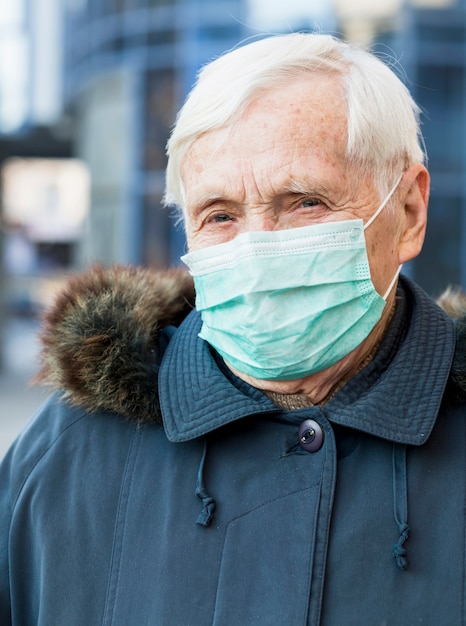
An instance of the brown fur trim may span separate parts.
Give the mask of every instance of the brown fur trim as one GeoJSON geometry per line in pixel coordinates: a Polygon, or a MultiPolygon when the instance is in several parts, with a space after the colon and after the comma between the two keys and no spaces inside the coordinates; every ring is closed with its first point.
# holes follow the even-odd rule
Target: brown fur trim
{"type": "Polygon", "coordinates": [[[157,271],[130,267],[117,266],[106,269],[97,266],[85,273],[72,277],[51,308],[45,315],[40,339],[42,343],[41,369],[35,381],[62,391],[66,399],[91,411],[111,411],[140,422],[161,422],[158,402],[157,377],[159,363],[158,334],[160,328],[167,325],[178,325],[194,306],[194,290],[191,276],[184,270],[157,271]]]}

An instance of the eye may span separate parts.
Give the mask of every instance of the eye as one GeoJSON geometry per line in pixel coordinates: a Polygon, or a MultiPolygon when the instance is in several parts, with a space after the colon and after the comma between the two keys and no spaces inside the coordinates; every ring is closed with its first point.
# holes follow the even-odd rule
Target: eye
{"type": "Polygon", "coordinates": [[[315,198],[306,198],[301,201],[302,206],[306,208],[311,207],[318,206],[323,204],[322,201],[315,198]]]}
{"type": "Polygon", "coordinates": [[[211,217],[209,221],[212,222],[218,223],[222,223],[227,222],[232,220],[231,216],[228,215],[228,214],[222,213],[221,214],[217,214],[211,217]]]}

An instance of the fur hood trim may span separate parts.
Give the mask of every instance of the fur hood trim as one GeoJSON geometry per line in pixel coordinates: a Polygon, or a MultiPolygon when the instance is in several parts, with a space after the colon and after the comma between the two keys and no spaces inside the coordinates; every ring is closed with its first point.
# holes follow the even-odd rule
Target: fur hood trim
{"type": "Polygon", "coordinates": [[[40,360],[41,369],[34,382],[46,384],[63,393],[65,398],[73,404],[83,406],[90,411],[110,411],[140,422],[162,423],[158,400],[157,377],[159,362],[158,336],[160,328],[169,325],[178,325],[194,306],[194,289],[191,276],[185,271],[178,269],[159,271],[129,267],[117,266],[112,268],[95,267],[84,273],[72,277],[51,308],[45,314],[40,338],[42,345],[40,360]]]}
{"type": "Polygon", "coordinates": [[[458,288],[449,287],[437,300],[438,303],[450,317],[456,321],[457,335],[455,353],[453,361],[447,393],[448,399],[454,402],[466,402],[466,292],[458,288]]]}
{"type": "MultiPolygon", "coordinates": [[[[45,316],[40,338],[42,345],[40,371],[34,382],[48,385],[61,392],[70,403],[84,407],[90,412],[109,411],[142,423],[161,423],[157,381],[160,358],[158,337],[160,329],[168,325],[178,325],[194,307],[195,298],[192,278],[185,270],[177,269],[162,271],[123,266],[105,268],[97,266],[84,273],[72,277],[45,316]]],[[[448,288],[437,301],[448,315],[457,320],[457,344],[447,394],[447,401],[466,401],[466,293],[448,288]]]]}

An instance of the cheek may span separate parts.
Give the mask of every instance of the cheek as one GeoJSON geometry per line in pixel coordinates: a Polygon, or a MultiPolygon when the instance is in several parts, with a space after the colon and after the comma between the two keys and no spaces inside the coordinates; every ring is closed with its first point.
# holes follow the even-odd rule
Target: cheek
{"type": "Polygon", "coordinates": [[[395,257],[397,248],[393,239],[389,238],[387,232],[387,236],[386,240],[372,241],[367,245],[369,261],[382,266],[386,264],[390,264],[395,257]]]}
{"type": "Polygon", "coordinates": [[[390,228],[385,227],[385,232],[381,232],[373,233],[373,238],[366,234],[366,241],[369,263],[370,264],[371,276],[374,286],[379,293],[384,293],[397,267],[396,244],[394,238],[394,234],[390,228]]]}
{"type": "Polygon", "coordinates": [[[196,240],[196,232],[192,225],[192,224],[187,216],[185,218],[185,234],[188,250],[191,251],[194,249],[196,240]]]}
{"type": "Polygon", "coordinates": [[[223,237],[218,235],[214,236],[205,232],[202,229],[198,231],[192,228],[190,232],[186,231],[186,238],[188,251],[192,252],[219,244],[229,240],[229,237],[223,237]]]}
{"type": "Polygon", "coordinates": [[[199,238],[192,234],[188,234],[188,231],[186,234],[186,239],[188,251],[191,252],[196,250],[203,246],[201,245],[203,244],[199,244],[198,240],[199,238]]]}

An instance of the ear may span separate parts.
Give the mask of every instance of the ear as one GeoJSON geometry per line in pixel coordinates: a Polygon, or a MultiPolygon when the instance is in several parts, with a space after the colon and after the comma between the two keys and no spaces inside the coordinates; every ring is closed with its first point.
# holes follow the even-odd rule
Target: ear
{"type": "Polygon", "coordinates": [[[402,191],[401,199],[404,210],[401,233],[398,245],[398,254],[399,264],[403,264],[419,255],[422,248],[425,235],[427,220],[427,211],[430,187],[430,177],[426,168],[421,164],[417,163],[409,167],[406,171],[400,183],[400,187],[402,191]]]}

